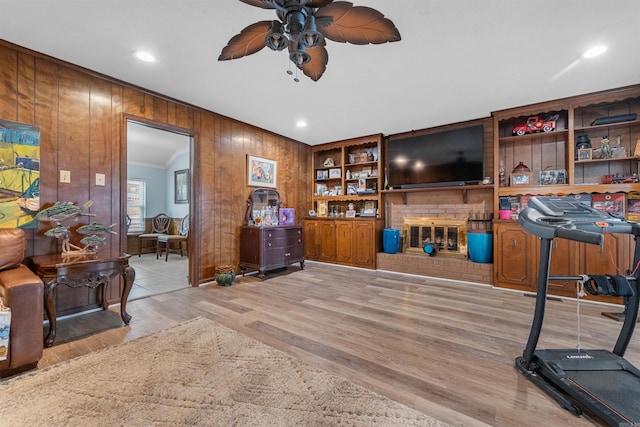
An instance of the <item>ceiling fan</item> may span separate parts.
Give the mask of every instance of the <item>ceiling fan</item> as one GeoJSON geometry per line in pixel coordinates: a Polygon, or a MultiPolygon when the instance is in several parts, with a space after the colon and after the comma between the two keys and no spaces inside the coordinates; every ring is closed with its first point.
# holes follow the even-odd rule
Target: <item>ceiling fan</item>
{"type": "Polygon", "coordinates": [[[275,9],[278,20],[257,22],[246,27],[240,33],[231,38],[220,54],[218,61],[236,59],[256,53],[266,46],[275,51],[288,50],[290,60],[307,76],[315,81],[319,80],[326,69],[328,58],[325,39],[361,45],[399,41],[401,37],[394,23],[377,10],[362,6],[354,6],[351,2],[327,0],[239,0],[250,5],[266,9],[275,9]]]}

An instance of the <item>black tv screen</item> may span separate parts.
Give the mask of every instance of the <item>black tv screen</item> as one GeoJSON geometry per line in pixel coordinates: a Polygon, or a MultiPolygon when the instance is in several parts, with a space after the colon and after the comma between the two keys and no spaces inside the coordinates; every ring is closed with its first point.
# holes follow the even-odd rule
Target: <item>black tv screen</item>
{"type": "Polygon", "coordinates": [[[484,176],[483,168],[484,164],[484,133],[483,124],[428,134],[395,138],[391,136],[387,142],[387,165],[388,183],[390,188],[405,188],[452,185],[462,185],[476,183],[482,180],[484,176]]]}

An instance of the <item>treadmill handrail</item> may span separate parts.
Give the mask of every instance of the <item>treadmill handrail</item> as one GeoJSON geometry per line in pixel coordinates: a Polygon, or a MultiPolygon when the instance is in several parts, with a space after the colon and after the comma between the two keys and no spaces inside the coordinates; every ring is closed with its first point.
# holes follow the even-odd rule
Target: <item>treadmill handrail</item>
{"type": "Polygon", "coordinates": [[[597,245],[602,245],[604,242],[604,234],[590,231],[586,231],[573,228],[566,228],[561,226],[556,228],[556,236],[560,238],[597,245]]]}

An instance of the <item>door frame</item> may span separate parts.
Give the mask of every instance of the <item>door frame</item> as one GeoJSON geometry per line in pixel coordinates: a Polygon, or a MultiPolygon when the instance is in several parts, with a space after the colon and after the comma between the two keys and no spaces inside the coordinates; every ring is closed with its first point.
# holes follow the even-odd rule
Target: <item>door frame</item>
{"type": "MultiPolygon", "coordinates": [[[[189,233],[190,237],[187,241],[188,265],[188,285],[198,287],[197,268],[200,262],[198,251],[192,250],[195,246],[195,239],[191,236],[197,236],[198,225],[197,208],[198,199],[195,195],[195,191],[194,182],[197,182],[194,177],[198,173],[194,168],[194,146],[197,138],[197,134],[195,130],[190,128],[185,128],[154,120],[130,114],[123,113],[121,123],[121,148],[120,153],[121,157],[120,190],[120,218],[125,218],[126,214],[127,198],[127,180],[128,176],[127,169],[127,146],[128,142],[127,131],[127,122],[134,122],[161,130],[185,135],[190,137],[189,148],[189,187],[190,191],[189,204],[189,233]]],[[[120,221],[120,236],[125,236],[125,238],[120,240],[120,249],[123,253],[127,253],[127,234],[125,221],[120,221]]]]}

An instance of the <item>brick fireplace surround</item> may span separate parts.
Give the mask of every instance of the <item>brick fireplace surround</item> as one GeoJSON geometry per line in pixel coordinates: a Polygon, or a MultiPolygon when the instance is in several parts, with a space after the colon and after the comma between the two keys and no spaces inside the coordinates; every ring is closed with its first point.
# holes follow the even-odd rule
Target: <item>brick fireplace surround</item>
{"type": "MultiPolygon", "coordinates": [[[[475,263],[466,258],[437,255],[431,258],[427,253],[409,252],[389,254],[380,251],[377,255],[377,269],[382,270],[477,283],[493,285],[493,263],[475,263]]],[[[460,220],[481,217],[487,205],[478,200],[467,203],[448,203],[444,204],[432,203],[387,203],[387,227],[403,230],[403,220],[408,217],[427,218],[436,218],[460,220]]]]}

